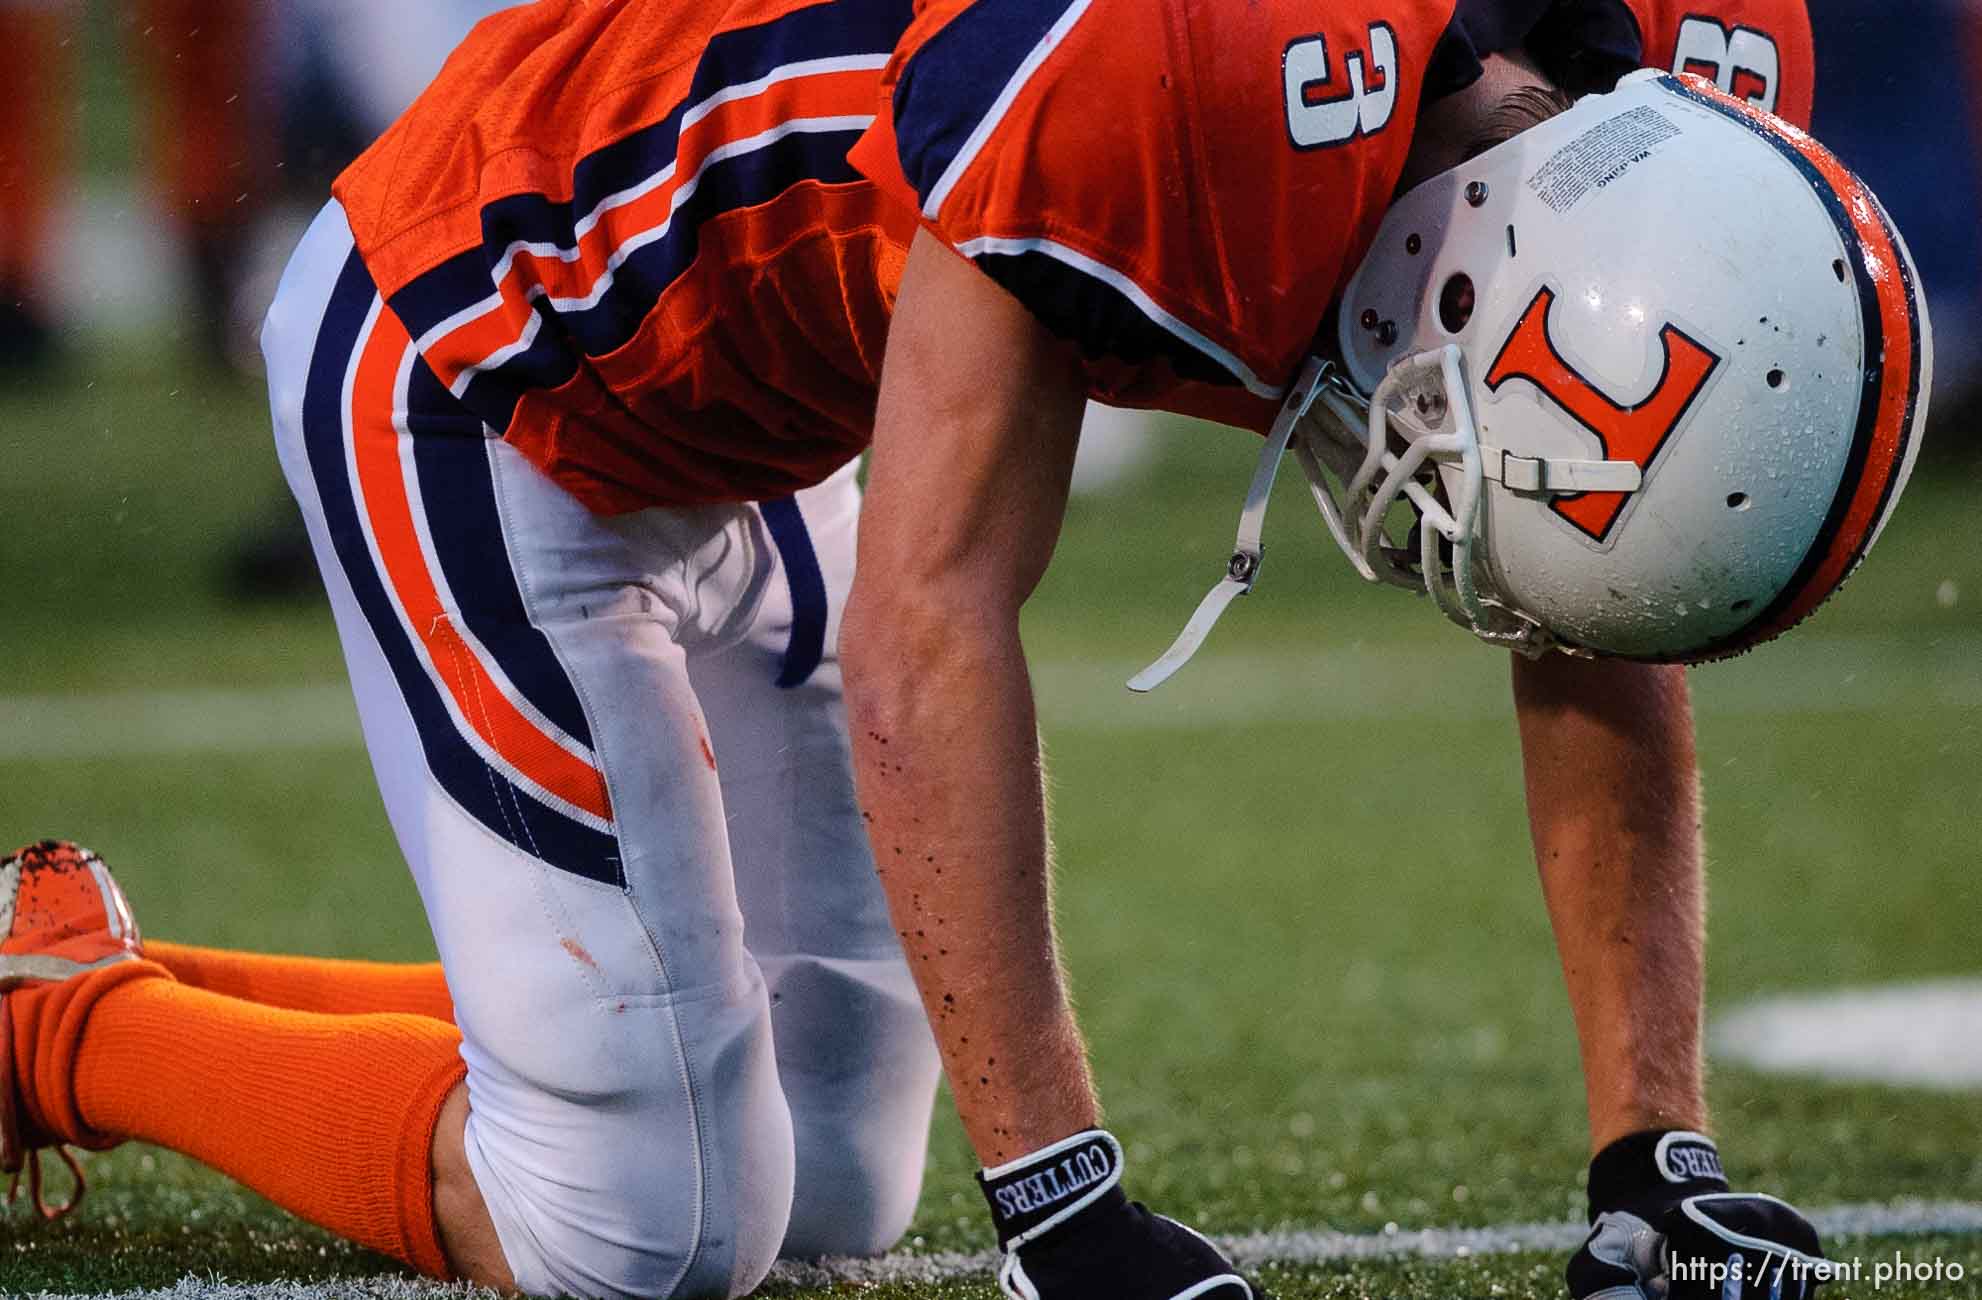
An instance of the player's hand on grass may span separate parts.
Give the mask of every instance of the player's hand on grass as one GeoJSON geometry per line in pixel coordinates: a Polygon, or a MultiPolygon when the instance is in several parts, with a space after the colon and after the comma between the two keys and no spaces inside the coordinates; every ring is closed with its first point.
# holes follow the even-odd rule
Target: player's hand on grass
{"type": "Polygon", "coordinates": [[[1005,1254],[998,1276],[1002,1292],[1013,1300],[1266,1300],[1209,1241],[1191,1229],[1128,1200],[1121,1187],[1122,1149],[1114,1136],[1096,1128],[979,1175],[1005,1254]]]}
{"type": "Polygon", "coordinates": [[[1590,1172],[1592,1232],[1568,1265],[1567,1279],[1572,1300],[1806,1300],[1827,1275],[1818,1232],[1797,1210],[1772,1196],[1730,1192],[1713,1142],[1697,1133],[1651,1131],[1621,1139],[1597,1155],[1590,1172]]]}

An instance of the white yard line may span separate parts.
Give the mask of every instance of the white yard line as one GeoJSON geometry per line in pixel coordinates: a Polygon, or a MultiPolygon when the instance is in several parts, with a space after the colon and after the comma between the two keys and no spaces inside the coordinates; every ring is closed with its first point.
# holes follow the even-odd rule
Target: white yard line
{"type": "Polygon", "coordinates": [[[1948,1090],[1982,1088],[1982,978],[1789,993],[1740,1004],[1716,1017],[1709,1035],[1710,1052],[1717,1058],[1765,1072],[1948,1090]]]}
{"type": "MultiPolygon", "coordinates": [[[[1218,1239],[1237,1264],[1250,1269],[1269,1264],[1296,1265],[1397,1257],[1458,1258],[1530,1252],[1568,1252],[1575,1249],[1589,1232],[1586,1224],[1564,1221],[1497,1225],[1477,1228],[1433,1228],[1357,1234],[1321,1229],[1294,1229],[1218,1239]]],[[[1859,1204],[1821,1208],[1809,1215],[1825,1237],[1957,1235],[1982,1234],[1982,1203],[1909,1201],[1886,1204],[1859,1204]]],[[[893,1255],[874,1260],[838,1260],[812,1264],[781,1263],[772,1277],[780,1281],[821,1287],[842,1282],[934,1282],[989,1275],[997,1259],[991,1252],[971,1254],[893,1255]]]]}
{"type": "MultiPolygon", "coordinates": [[[[1388,718],[1464,722],[1513,717],[1505,655],[1485,652],[1454,629],[1452,642],[1393,647],[1321,642],[1313,650],[1244,651],[1242,631],[1234,629],[1233,648],[1202,656],[1166,685],[1148,696],[1130,696],[1121,683],[1140,663],[1049,662],[1034,669],[1046,728],[1122,731],[1205,727],[1268,722],[1317,723],[1388,718]]],[[[1944,637],[1930,644],[1880,637],[1808,635],[1736,660],[1693,673],[1696,704],[1703,717],[1754,717],[1783,714],[1840,715],[1982,709],[1982,637],[1944,637]]]]}
{"type": "Polygon", "coordinates": [[[349,686],[338,683],[284,688],[178,690],[0,696],[0,763],[103,758],[159,758],[205,754],[240,754],[361,744],[354,704],[349,686]]]}
{"type": "MultiPolygon", "coordinates": [[[[1531,1252],[1565,1252],[1576,1248],[1588,1230],[1583,1224],[1563,1221],[1466,1228],[1435,1228],[1354,1234],[1323,1229],[1282,1231],[1219,1239],[1239,1264],[1249,1269],[1270,1263],[1295,1265],[1400,1257],[1443,1259],[1531,1252]]],[[[445,1297],[480,1297],[491,1293],[395,1277],[304,1283],[235,1284],[190,1276],[172,1287],[89,1296],[40,1293],[27,1300],[441,1300],[445,1297]]],[[[1982,1203],[1959,1201],[1905,1201],[1823,1207],[1810,1215],[1825,1238],[1982,1235],[1982,1203]]],[[[848,1283],[934,1283],[989,1276],[996,1259],[990,1252],[917,1255],[897,1254],[873,1260],[836,1260],[810,1264],[780,1263],[772,1280],[793,1285],[826,1286],[848,1283]]]]}
{"type": "MultiPolygon", "coordinates": [[[[1203,656],[1173,682],[1147,698],[1130,695],[1121,683],[1139,665],[1105,660],[1049,660],[1034,667],[1043,718],[1049,731],[1138,732],[1282,722],[1313,724],[1381,718],[1474,721],[1512,715],[1503,657],[1458,642],[1446,647],[1348,645],[1310,650],[1230,651],[1203,656]]],[[[361,741],[348,687],[333,683],[292,687],[0,695],[0,763],[95,758],[153,758],[205,754],[235,754],[357,745],[361,741]]],[[[1696,673],[1697,703],[1702,716],[1837,715],[1982,709],[1982,637],[1947,637],[1928,645],[1882,638],[1808,636],[1778,649],[1696,673]]]]}

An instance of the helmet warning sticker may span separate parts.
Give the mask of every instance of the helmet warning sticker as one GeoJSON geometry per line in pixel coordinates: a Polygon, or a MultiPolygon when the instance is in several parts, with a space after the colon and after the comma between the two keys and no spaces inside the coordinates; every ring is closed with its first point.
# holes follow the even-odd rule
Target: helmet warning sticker
{"type": "Polygon", "coordinates": [[[1678,125],[1654,108],[1641,105],[1596,124],[1552,155],[1525,182],[1539,199],[1558,214],[1571,209],[1585,197],[1614,183],[1638,163],[1650,158],[1658,146],[1682,133],[1678,125]]]}

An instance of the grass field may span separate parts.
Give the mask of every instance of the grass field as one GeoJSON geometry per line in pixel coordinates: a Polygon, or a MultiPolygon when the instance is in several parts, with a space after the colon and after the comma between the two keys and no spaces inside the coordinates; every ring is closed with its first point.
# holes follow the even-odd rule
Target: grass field
{"type": "MultiPolygon", "coordinates": [[[[1278,503],[1261,591],[1229,615],[1204,659],[1153,699],[1132,699],[1118,683],[1166,644],[1222,562],[1252,457],[1244,438],[1206,431],[1169,436],[1150,480],[1077,505],[1055,569],[1028,615],[1053,769],[1066,945],[1113,1125],[1129,1144],[1135,1194],[1221,1235],[1312,1229],[1358,1234],[1562,1221],[1580,1211],[1584,1140],[1573,1036],[1527,849],[1503,663],[1407,596],[1356,586],[1293,490],[1278,503]]],[[[339,657],[325,610],[228,606],[211,581],[217,554],[240,527],[276,509],[278,484],[258,393],[200,377],[168,355],[122,354],[0,400],[0,837],[79,837],[117,866],[148,933],[200,943],[395,959],[432,953],[341,696],[339,657]],[[273,715],[178,746],[156,710],[218,698],[315,710],[306,729],[273,715]]],[[[1715,1002],[1787,990],[1982,973],[1976,801],[1982,786],[1982,551],[1970,532],[1968,466],[1948,465],[1917,482],[1882,548],[1835,605],[1787,642],[1696,676],[1713,861],[1715,1002]]],[[[0,1219],[0,1292],[75,1294],[171,1286],[187,1275],[233,1283],[378,1278],[394,1266],[331,1239],[171,1154],[133,1146],[89,1159],[93,1193],[78,1217],[46,1229],[0,1219]]],[[[1982,1096],[1770,1077],[1720,1067],[1712,1089],[1736,1177],[1814,1206],[1909,1199],[1982,1203],[1982,1096]]],[[[1278,1296],[1556,1296],[1560,1258],[1553,1249],[1439,1258],[1316,1259],[1266,1270],[1278,1296]]],[[[975,1253],[990,1244],[959,1126],[943,1107],[912,1250],[975,1253]]],[[[1969,1282],[1882,1289],[1886,1296],[1981,1295],[1982,1234],[1844,1239],[1845,1252],[1959,1260],[1969,1282]]],[[[992,1297],[982,1278],[867,1285],[876,1300],[992,1297]]],[[[764,1295],[825,1296],[796,1272],[764,1295]]]]}

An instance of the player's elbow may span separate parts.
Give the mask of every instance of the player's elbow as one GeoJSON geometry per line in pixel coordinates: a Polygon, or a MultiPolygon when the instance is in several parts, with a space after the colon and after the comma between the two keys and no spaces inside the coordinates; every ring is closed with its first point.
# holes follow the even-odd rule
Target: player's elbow
{"type": "Polygon", "coordinates": [[[910,590],[856,582],[842,621],[839,648],[849,712],[857,728],[862,717],[874,721],[895,719],[948,684],[965,686],[993,662],[1018,654],[1017,609],[989,593],[974,591],[962,585],[916,584],[910,590]]]}

